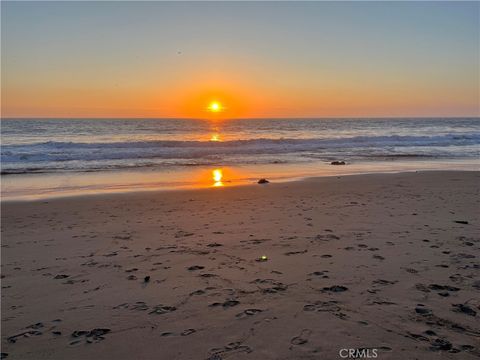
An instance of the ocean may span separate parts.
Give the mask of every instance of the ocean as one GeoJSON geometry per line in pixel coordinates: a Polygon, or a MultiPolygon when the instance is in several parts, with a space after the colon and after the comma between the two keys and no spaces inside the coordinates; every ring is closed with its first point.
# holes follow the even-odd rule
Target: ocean
{"type": "Polygon", "coordinates": [[[445,118],[323,119],[248,119],[207,121],[187,119],[2,119],[1,124],[1,167],[3,196],[68,193],[90,191],[138,189],[144,187],[161,187],[195,186],[198,181],[192,174],[219,168],[233,169],[227,184],[250,182],[258,176],[285,179],[333,174],[332,171],[343,173],[461,168],[478,171],[480,148],[480,118],[445,118]],[[330,161],[341,160],[347,163],[342,169],[333,170],[330,161]]]}

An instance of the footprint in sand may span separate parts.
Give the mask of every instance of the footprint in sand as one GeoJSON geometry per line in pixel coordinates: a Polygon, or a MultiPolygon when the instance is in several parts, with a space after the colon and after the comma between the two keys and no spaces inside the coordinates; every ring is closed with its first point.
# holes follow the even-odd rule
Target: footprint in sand
{"type": "Polygon", "coordinates": [[[215,348],[210,351],[210,356],[206,359],[209,360],[222,360],[223,358],[222,354],[223,355],[228,356],[235,353],[245,352],[247,354],[252,352],[253,351],[249,346],[245,345],[244,346],[242,342],[232,342],[222,348],[215,348]]]}
{"type": "Polygon", "coordinates": [[[200,270],[204,269],[204,266],[196,265],[195,265],[188,267],[187,270],[192,271],[200,270]]]}
{"type": "Polygon", "coordinates": [[[235,315],[237,319],[238,318],[241,319],[252,316],[258,313],[263,312],[263,310],[257,309],[247,309],[242,312],[235,315]]]}
{"type": "Polygon", "coordinates": [[[312,332],[310,329],[303,329],[299,335],[291,339],[291,344],[294,345],[302,345],[307,343],[310,336],[312,332]]]}

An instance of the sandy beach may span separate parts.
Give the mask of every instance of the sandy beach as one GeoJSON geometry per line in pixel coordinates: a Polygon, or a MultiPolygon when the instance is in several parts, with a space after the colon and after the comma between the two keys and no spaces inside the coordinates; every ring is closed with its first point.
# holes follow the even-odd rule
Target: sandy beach
{"type": "Polygon", "coordinates": [[[7,359],[211,359],[342,359],[341,349],[362,349],[378,359],[474,359],[480,357],[480,239],[479,172],[454,171],[363,175],[318,178],[286,183],[191,190],[84,196],[2,204],[2,354],[7,359]]]}

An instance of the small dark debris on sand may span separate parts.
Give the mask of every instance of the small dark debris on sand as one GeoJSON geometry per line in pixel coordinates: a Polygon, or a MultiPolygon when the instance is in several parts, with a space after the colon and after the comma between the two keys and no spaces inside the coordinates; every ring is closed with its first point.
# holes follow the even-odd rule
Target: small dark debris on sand
{"type": "Polygon", "coordinates": [[[146,276],[144,279],[145,284],[146,283],[150,281],[150,276],[146,276]]]}
{"type": "Polygon", "coordinates": [[[266,184],[270,182],[266,179],[264,178],[260,178],[262,179],[258,180],[258,184],[266,184]]]}
{"type": "Polygon", "coordinates": [[[460,224],[465,224],[465,225],[470,223],[468,221],[460,220],[456,220],[453,222],[460,224]]]}
{"type": "Polygon", "coordinates": [[[329,164],[334,165],[346,165],[345,161],[333,161],[329,164]]]}

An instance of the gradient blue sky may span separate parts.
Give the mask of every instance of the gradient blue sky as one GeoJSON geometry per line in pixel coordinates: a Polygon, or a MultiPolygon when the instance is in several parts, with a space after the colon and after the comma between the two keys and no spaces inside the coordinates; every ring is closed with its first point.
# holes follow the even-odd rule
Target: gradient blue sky
{"type": "Polygon", "coordinates": [[[225,116],[237,117],[374,116],[479,116],[479,2],[2,2],[2,115],[11,117],[34,116],[76,116],[201,117],[210,100],[221,101],[226,108],[225,116]]]}

